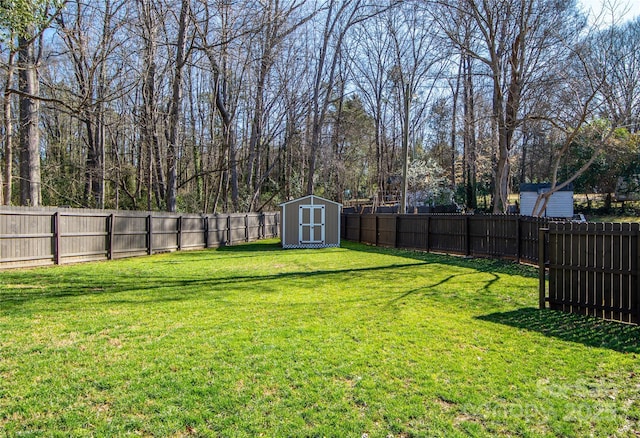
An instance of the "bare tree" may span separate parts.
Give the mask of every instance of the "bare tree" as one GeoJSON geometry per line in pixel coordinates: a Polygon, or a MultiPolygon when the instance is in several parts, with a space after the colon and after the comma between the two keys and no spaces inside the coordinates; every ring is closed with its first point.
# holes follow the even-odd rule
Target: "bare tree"
{"type": "Polygon", "coordinates": [[[541,80],[551,60],[551,55],[557,56],[556,52],[567,47],[565,41],[579,30],[579,23],[574,19],[577,13],[574,2],[557,2],[549,0],[527,0],[489,1],[462,0],[454,2],[438,2],[448,13],[446,17],[438,17],[442,27],[449,37],[465,53],[482,62],[486,67],[492,90],[492,115],[494,143],[496,158],[493,212],[505,212],[508,204],[510,165],[510,158],[514,145],[514,138],[523,120],[522,102],[529,86],[541,80]],[[475,30],[470,40],[458,31],[466,28],[459,22],[468,18],[472,21],[475,30]]]}
{"type": "MultiPolygon", "coordinates": [[[[216,186],[217,190],[213,204],[213,211],[217,210],[219,202],[222,201],[224,210],[237,212],[240,208],[238,146],[236,123],[236,113],[240,91],[236,89],[236,84],[241,83],[245,77],[248,62],[240,62],[237,69],[232,68],[233,56],[232,52],[237,46],[239,35],[246,31],[246,18],[237,14],[231,2],[221,1],[213,8],[206,2],[202,3],[203,15],[202,19],[195,22],[196,30],[199,40],[199,49],[206,57],[211,74],[211,94],[214,109],[219,115],[222,128],[219,157],[217,167],[218,180],[216,186]],[[227,207],[227,195],[230,191],[231,207],[227,207]],[[215,23],[217,28],[212,28],[215,23]]],[[[235,58],[240,58],[239,53],[235,58]]]]}
{"type": "Polygon", "coordinates": [[[143,44],[142,55],[142,106],[139,118],[141,125],[141,148],[138,163],[139,175],[137,179],[138,183],[136,192],[140,192],[140,182],[144,179],[147,189],[147,209],[152,210],[153,193],[158,203],[165,198],[166,194],[163,168],[160,159],[160,143],[158,131],[159,127],[159,104],[156,87],[158,68],[156,59],[158,47],[158,35],[159,21],[162,13],[158,4],[152,0],[138,0],[137,4],[143,44]],[[146,155],[146,160],[142,159],[146,155]]]}
{"type": "Polygon", "coordinates": [[[85,175],[84,204],[89,207],[104,208],[105,204],[106,163],[107,145],[109,141],[107,137],[107,116],[109,103],[128,90],[113,86],[113,82],[124,73],[118,66],[114,59],[114,52],[122,42],[116,35],[122,31],[127,2],[107,0],[99,7],[85,5],[82,1],[70,2],[64,13],[58,17],[57,22],[60,35],[64,45],[64,55],[68,57],[73,67],[73,75],[67,84],[48,84],[53,93],[71,94],[74,100],[69,104],[76,108],[74,114],[84,126],[83,138],[86,146],[85,175]]]}
{"type": "Polygon", "coordinates": [[[374,205],[384,202],[386,190],[392,170],[392,164],[395,153],[393,149],[396,144],[388,141],[389,137],[385,128],[389,124],[387,120],[389,112],[387,108],[390,104],[388,92],[389,88],[388,74],[392,69],[396,62],[392,48],[392,42],[385,17],[379,16],[364,25],[356,27],[353,37],[353,43],[348,46],[347,52],[350,57],[349,65],[352,70],[351,76],[368,112],[372,116],[374,123],[375,161],[375,178],[369,182],[378,190],[374,197],[374,205]]]}
{"type": "Polygon", "coordinates": [[[178,29],[174,67],[174,74],[172,82],[172,90],[171,99],[168,110],[169,118],[167,131],[166,135],[168,144],[167,153],[167,180],[166,207],[168,211],[172,212],[176,211],[177,182],[177,154],[179,147],[178,143],[179,139],[179,124],[183,93],[183,71],[186,65],[189,55],[190,50],[186,47],[187,43],[187,23],[190,18],[190,0],[182,0],[178,22],[178,29]]]}
{"type": "MultiPolygon", "coordinates": [[[[286,4],[278,0],[268,0],[262,4],[258,14],[261,19],[255,26],[257,30],[257,48],[255,56],[256,61],[255,74],[255,86],[253,110],[247,156],[246,182],[248,191],[252,193],[248,210],[254,210],[260,195],[260,186],[268,175],[259,175],[264,130],[265,118],[265,96],[268,78],[275,63],[278,59],[278,52],[282,47],[283,42],[319,12],[314,8],[305,8],[305,2],[297,0],[286,4]]],[[[271,171],[275,167],[270,167],[271,171]]]]}
{"type": "Polygon", "coordinates": [[[606,77],[600,94],[605,103],[606,113],[615,125],[627,127],[631,132],[640,132],[640,70],[640,16],[633,21],[619,25],[613,25],[606,29],[602,30],[593,42],[594,46],[605,52],[601,55],[608,57],[606,77]],[[606,40],[607,44],[598,43],[598,41],[606,40]]]}
{"type": "MultiPolygon", "coordinates": [[[[467,208],[473,210],[477,208],[477,177],[476,154],[477,149],[476,140],[476,116],[474,83],[473,79],[474,75],[474,59],[468,53],[464,52],[460,54],[460,65],[458,75],[462,75],[463,79],[463,153],[464,157],[463,162],[463,170],[465,181],[465,199],[467,208]]],[[[465,23],[464,40],[466,45],[470,45],[470,32],[468,27],[465,23]]]]}
{"type": "Polygon", "coordinates": [[[396,111],[400,116],[400,122],[402,129],[402,178],[403,184],[400,205],[400,212],[405,214],[407,206],[407,195],[408,181],[407,174],[409,162],[409,134],[412,126],[422,122],[421,117],[427,107],[434,89],[447,65],[448,54],[445,47],[438,45],[438,41],[429,24],[429,16],[423,12],[422,8],[412,7],[406,7],[398,11],[399,15],[389,14],[388,21],[388,30],[391,36],[392,48],[395,58],[395,65],[389,73],[389,79],[396,90],[395,94],[398,100],[396,111]]]}
{"type": "Polygon", "coordinates": [[[4,186],[4,191],[0,187],[0,198],[6,205],[10,204],[12,195],[13,161],[11,94],[19,94],[20,200],[21,205],[41,205],[41,182],[39,152],[40,145],[39,130],[40,102],[38,76],[38,64],[43,46],[41,35],[60,11],[65,2],[58,0],[34,0],[24,4],[3,3],[1,7],[0,22],[0,37],[8,48],[7,77],[3,101],[5,136],[5,165],[4,182],[0,176],[0,186],[4,186]],[[18,90],[12,89],[12,82],[16,66],[18,71],[18,90]],[[18,58],[17,65],[14,64],[17,51],[18,58]]]}
{"type": "Polygon", "coordinates": [[[389,8],[389,6],[365,5],[362,0],[329,0],[324,15],[324,22],[320,36],[319,47],[317,56],[314,60],[315,75],[311,90],[311,123],[309,135],[309,141],[310,147],[308,165],[307,193],[313,194],[317,163],[318,153],[322,144],[322,130],[332,98],[335,84],[338,64],[347,34],[352,27],[380,14],[389,8]]]}
{"type": "Polygon", "coordinates": [[[624,119],[614,115],[608,120],[597,120],[604,113],[611,101],[610,88],[612,72],[621,65],[620,52],[614,50],[618,39],[614,27],[605,32],[590,31],[580,43],[572,46],[572,50],[564,60],[556,60],[555,77],[562,86],[556,89],[554,93],[546,93],[545,98],[549,105],[547,114],[534,118],[545,121],[553,126],[561,140],[554,153],[550,174],[551,184],[550,190],[539,195],[534,205],[532,216],[543,216],[550,198],[553,194],[569,185],[587,171],[607,145],[614,134],[619,122],[624,119]],[[580,135],[585,127],[590,127],[599,137],[591,151],[591,156],[585,159],[580,167],[560,181],[559,170],[563,161],[569,155],[580,140],[580,135]]]}

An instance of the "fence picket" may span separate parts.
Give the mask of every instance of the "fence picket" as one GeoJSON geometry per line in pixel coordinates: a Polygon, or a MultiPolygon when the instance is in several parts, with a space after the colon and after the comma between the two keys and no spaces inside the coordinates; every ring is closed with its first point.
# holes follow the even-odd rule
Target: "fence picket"
{"type": "MultiPolygon", "coordinates": [[[[539,269],[539,308],[543,310],[546,306],[546,283],[545,278],[546,268],[545,245],[539,245],[538,251],[539,269]]],[[[549,231],[547,228],[540,228],[538,232],[540,242],[543,242],[549,231]]]]}
{"type": "Polygon", "coordinates": [[[635,232],[635,244],[632,249],[636,252],[632,259],[635,261],[635,266],[633,266],[633,279],[635,283],[631,289],[630,308],[630,322],[634,324],[640,324],[640,226],[637,226],[635,232]]]}
{"type": "Polygon", "coordinates": [[[595,301],[594,299],[595,316],[602,318],[605,317],[604,305],[605,291],[605,280],[602,268],[604,267],[604,256],[605,236],[604,234],[605,226],[602,222],[595,225],[595,233],[594,237],[595,241],[594,252],[594,265],[595,271],[594,275],[595,279],[595,301]]]}

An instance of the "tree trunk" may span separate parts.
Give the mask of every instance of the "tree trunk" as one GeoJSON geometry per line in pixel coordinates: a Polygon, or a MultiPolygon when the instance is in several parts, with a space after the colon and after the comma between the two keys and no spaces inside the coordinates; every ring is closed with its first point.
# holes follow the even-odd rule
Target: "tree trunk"
{"type": "Polygon", "coordinates": [[[144,70],[142,76],[142,105],[140,129],[141,133],[140,160],[140,181],[143,177],[146,188],[146,203],[148,211],[153,209],[153,200],[155,196],[157,206],[161,207],[166,194],[162,161],[162,154],[158,130],[158,107],[156,87],[157,67],[156,61],[158,24],[157,18],[160,14],[153,2],[138,0],[142,24],[144,70]]]}
{"type": "Polygon", "coordinates": [[[470,55],[463,55],[463,75],[464,79],[463,84],[464,101],[463,105],[464,115],[464,120],[463,135],[466,172],[466,205],[468,209],[475,210],[477,206],[476,175],[476,149],[475,106],[473,80],[472,61],[470,55]]]}
{"type": "MultiPolygon", "coordinates": [[[[266,77],[270,67],[267,57],[271,56],[269,45],[270,41],[264,41],[265,52],[261,61],[257,80],[253,119],[251,123],[251,134],[249,140],[249,145],[246,180],[248,193],[255,193],[261,189],[257,183],[260,178],[258,174],[259,168],[257,162],[261,146],[262,130],[263,132],[262,122],[264,110],[264,92],[266,77]]],[[[250,212],[254,207],[252,203],[249,207],[250,212]]]]}
{"type": "Polygon", "coordinates": [[[13,127],[12,118],[11,95],[10,90],[12,86],[14,71],[15,51],[11,50],[8,56],[7,67],[7,80],[3,100],[3,112],[5,132],[4,140],[5,142],[4,146],[5,154],[4,158],[5,162],[3,188],[3,197],[4,205],[11,205],[12,191],[13,157],[13,127]]]}
{"type": "Polygon", "coordinates": [[[167,177],[166,208],[168,212],[176,212],[177,184],[177,156],[179,136],[179,128],[180,110],[182,101],[183,87],[182,80],[183,70],[186,60],[186,27],[190,3],[188,0],[182,0],[179,21],[179,26],[177,40],[177,49],[174,76],[172,86],[172,97],[169,112],[169,125],[167,155],[167,177]]]}
{"type": "Polygon", "coordinates": [[[455,193],[456,187],[456,167],[455,163],[456,157],[457,135],[457,123],[458,103],[459,97],[462,68],[462,64],[465,58],[461,57],[460,63],[458,69],[458,73],[456,77],[455,87],[452,87],[453,91],[452,119],[451,124],[451,132],[450,136],[451,140],[451,188],[455,193]]]}
{"type": "Polygon", "coordinates": [[[20,204],[24,206],[41,206],[41,198],[40,147],[39,116],[40,103],[37,97],[39,93],[39,86],[34,45],[34,41],[28,41],[23,38],[19,38],[19,89],[21,93],[19,106],[20,112],[20,204]]]}

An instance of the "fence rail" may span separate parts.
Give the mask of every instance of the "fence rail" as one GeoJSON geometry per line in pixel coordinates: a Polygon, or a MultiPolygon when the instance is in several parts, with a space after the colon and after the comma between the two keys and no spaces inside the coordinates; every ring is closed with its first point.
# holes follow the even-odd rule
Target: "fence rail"
{"type": "Polygon", "coordinates": [[[505,215],[418,214],[397,215],[393,214],[343,214],[341,235],[345,239],[375,245],[474,256],[491,256],[535,264],[538,264],[538,229],[548,224],[550,219],[505,215]]]}
{"type": "Polygon", "coordinates": [[[260,213],[217,215],[174,214],[155,212],[132,212],[96,210],[0,207],[0,269],[120,258],[172,251],[225,246],[279,236],[279,213],[260,213]]]}

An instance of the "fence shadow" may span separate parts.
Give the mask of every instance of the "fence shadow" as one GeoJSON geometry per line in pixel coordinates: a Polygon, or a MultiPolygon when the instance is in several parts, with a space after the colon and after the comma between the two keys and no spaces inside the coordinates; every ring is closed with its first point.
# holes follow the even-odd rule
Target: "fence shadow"
{"type": "MultiPolygon", "coordinates": [[[[201,261],[213,252],[225,252],[225,258],[252,258],[266,252],[280,252],[294,256],[298,250],[283,250],[278,241],[263,241],[206,250],[181,252],[174,252],[169,260],[152,260],[155,267],[161,267],[159,272],[141,269],[133,275],[117,275],[106,278],[92,270],[81,273],[69,272],[62,273],[53,266],[42,269],[38,274],[39,284],[32,284],[32,270],[17,270],[4,273],[5,287],[0,283],[0,308],[9,311],[31,302],[50,299],[101,295],[114,297],[118,294],[135,291],[146,294],[127,301],[113,298],[108,303],[134,302],[145,304],[151,302],[188,300],[199,294],[202,289],[216,292],[216,300],[224,293],[227,286],[232,286],[234,290],[244,290],[248,292],[257,288],[262,291],[269,290],[268,283],[272,281],[292,283],[309,283],[320,277],[343,283],[348,281],[349,277],[366,272],[382,272],[386,270],[419,266],[416,262],[394,263],[378,266],[356,267],[345,266],[338,269],[316,269],[304,271],[280,272],[276,269],[273,274],[254,274],[207,277],[199,274],[184,275],[168,266],[180,263],[188,263],[194,260],[201,261]]],[[[313,252],[317,250],[301,250],[313,252]]]]}
{"type": "Polygon", "coordinates": [[[566,341],[580,343],[587,346],[608,349],[624,353],[640,353],[640,326],[633,326],[617,322],[603,320],[599,318],[567,313],[547,309],[523,308],[514,311],[495,313],[476,317],[481,320],[537,332],[547,336],[566,341]]]}
{"type": "Polygon", "coordinates": [[[221,246],[215,249],[215,251],[222,252],[232,252],[236,253],[253,252],[261,252],[276,251],[283,250],[279,239],[271,238],[269,240],[256,242],[244,243],[236,244],[238,245],[221,246]]]}
{"type": "Polygon", "coordinates": [[[538,274],[538,269],[532,266],[519,264],[514,261],[500,259],[480,257],[465,257],[457,255],[452,255],[435,252],[429,252],[417,250],[382,247],[378,247],[356,242],[342,240],[342,247],[350,250],[380,254],[388,254],[429,263],[436,263],[465,268],[474,270],[479,272],[498,273],[513,275],[518,275],[531,278],[537,278],[538,274]]]}

